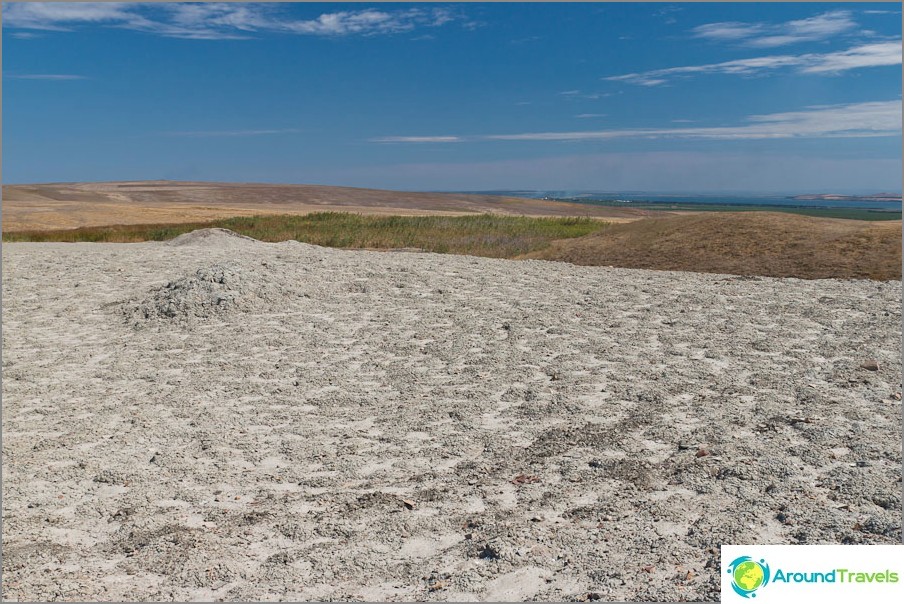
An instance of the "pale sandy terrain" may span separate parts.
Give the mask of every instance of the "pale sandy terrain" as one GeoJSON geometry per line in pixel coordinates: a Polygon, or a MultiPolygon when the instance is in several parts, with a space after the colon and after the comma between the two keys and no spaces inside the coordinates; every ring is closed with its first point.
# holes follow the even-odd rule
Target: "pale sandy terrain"
{"type": "Polygon", "coordinates": [[[158,181],[128,181],[122,182],[37,184],[3,186],[3,232],[37,229],[59,229],[120,224],[172,223],[206,221],[228,217],[267,214],[305,214],[313,212],[338,211],[382,215],[457,215],[489,212],[503,214],[535,216],[593,216],[617,222],[637,219],[649,215],[649,211],[486,195],[403,192],[330,186],[158,181]]]}
{"type": "Polygon", "coordinates": [[[718,600],[718,546],[723,543],[895,543],[900,538],[900,283],[891,282],[749,278],[406,253],[337,251],[296,243],[264,244],[219,234],[194,236],[180,244],[7,244],[3,246],[3,597],[8,600],[418,600],[718,600]],[[877,372],[860,367],[868,359],[878,361],[877,372]]]}

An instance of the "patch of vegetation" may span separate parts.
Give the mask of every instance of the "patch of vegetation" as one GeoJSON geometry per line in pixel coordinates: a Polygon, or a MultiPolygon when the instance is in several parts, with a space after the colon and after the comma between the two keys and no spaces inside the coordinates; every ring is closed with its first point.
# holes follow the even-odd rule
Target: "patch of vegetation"
{"type": "Polygon", "coordinates": [[[774,212],[748,212],[734,213],[702,212],[696,214],[651,218],[612,226],[603,232],[576,239],[555,242],[545,249],[525,255],[529,258],[564,261],[580,265],[587,265],[777,277],[901,280],[902,235],[900,222],[877,222],[833,219],[774,212]]]}
{"type": "Polygon", "coordinates": [[[176,224],[121,225],[60,230],[40,230],[3,233],[3,242],[124,242],[163,241],[200,228],[225,228],[261,241],[274,242],[294,240],[323,246],[352,249],[386,249],[415,248],[430,252],[462,254],[501,258],[510,258],[545,248],[554,240],[579,237],[605,229],[608,223],[584,217],[542,218],[485,214],[467,216],[368,216],[349,213],[328,212],[303,215],[272,215],[228,218],[207,222],[176,224]]]}

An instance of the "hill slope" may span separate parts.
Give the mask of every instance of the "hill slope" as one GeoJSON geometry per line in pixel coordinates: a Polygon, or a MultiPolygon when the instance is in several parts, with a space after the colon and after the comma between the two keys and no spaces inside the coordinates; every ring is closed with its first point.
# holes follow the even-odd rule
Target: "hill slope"
{"type": "Polygon", "coordinates": [[[902,245],[901,222],[872,222],[818,218],[768,212],[700,214],[651,219],[615,225],[596,233],[575,239],[555,242],[551,247],[525,256],[531,258],[566,261],[578,265],[608,265],[621,267],[803,278],[844,278],[901,279],[902,245]]]}
{"type": "Polygon", "coordinates": [[[3,228],[5,232],[35,229],[51,229],[128,224],[194,222],[237,216],[268,214],[304,214],[312,212],[338,211],[386,215],[452,215],[487,213],[533,216],[589,216],[617,220],[631,220],[650,214],[643,210],[604,207],[503,196],[408,192],[312,185],[297,185],[156,181],[32,184],[3,186],[3,228]]]}

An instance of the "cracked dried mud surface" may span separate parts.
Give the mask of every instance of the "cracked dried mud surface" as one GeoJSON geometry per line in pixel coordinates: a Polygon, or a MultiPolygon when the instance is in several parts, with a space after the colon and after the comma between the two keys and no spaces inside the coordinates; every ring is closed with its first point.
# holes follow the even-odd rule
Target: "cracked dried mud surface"
{"type": "Polygon", "coordinates": [[[718,546],[723,543],[896,543],[900,534],[900,282],[810,281],[588,267],[428,254],[337,251],[291,242],[267,245],[216,232],[170,244],[8,244],[3,246],[3,597],[12,600],[575,600],[714,600],[719,598],[718,546]],[[860,366],[877,360],[877,372],[860,366]]]}

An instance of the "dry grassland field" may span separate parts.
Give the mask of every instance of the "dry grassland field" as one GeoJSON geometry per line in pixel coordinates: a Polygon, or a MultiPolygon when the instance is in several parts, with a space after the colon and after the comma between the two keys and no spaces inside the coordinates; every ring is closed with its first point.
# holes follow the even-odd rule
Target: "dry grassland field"
{"type": "Polygon", "coordinates": [[[58,229],[92,226],[132,224],[193,222],[238,216],[274,214],[305,214],[313,212],[339,211],[378,215],[459,215],[489,213],[536,216],[585,216],[604,217],[611,221],[631,220],[650,215],[649,211],[486,195],[403,192],[330,186],[160,181],[128,181],[122,182],[3,185],[3,231],[7,232],[34,229],[58,229]]]}
{"type": "Polygon", "coordinates": [[[549,247],[530,253],[525,257],[558,260],[581,265],[612,266],[763,276],[810,278],[901,279],[902,251],[902,221],[876,222],[802,216],[782,213],[757,211],[742,213],[703,213],[681,216],[656,217],[617,225],[583,237],[553,242],[549,247]]]}
{"type": "Polygon", "coordinates": [[[718,600],[720,543],[897,543],[901,532],[901,273],[889,280],[780,278],[625,268],[441,254],[330,249],[293,241],[265,243],[213,228],[146,243],[6,243],[3,247],[3,598],[9,600],[718,600]]]}

